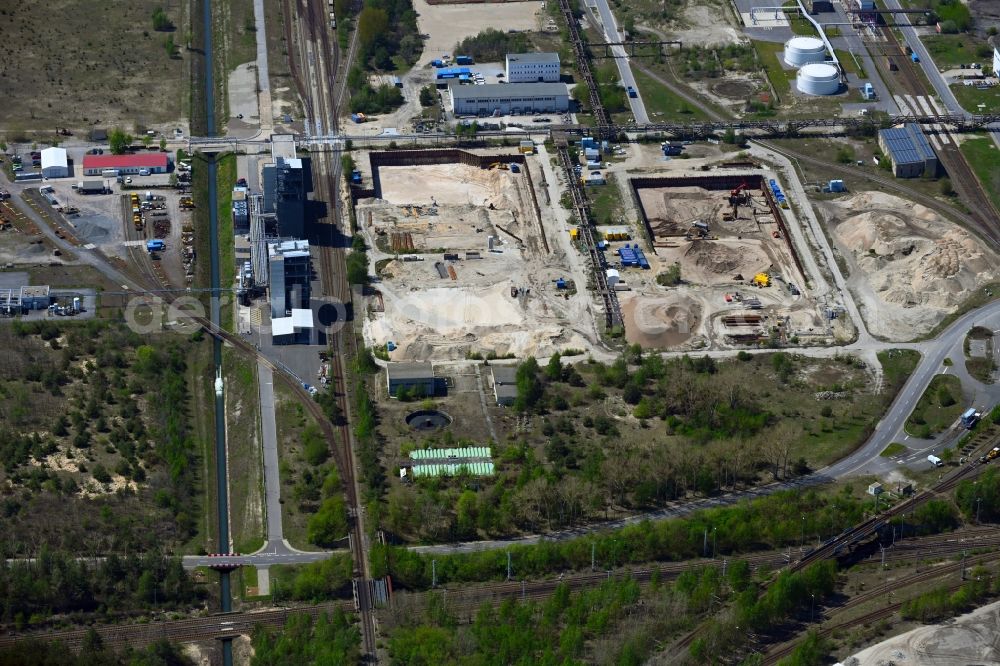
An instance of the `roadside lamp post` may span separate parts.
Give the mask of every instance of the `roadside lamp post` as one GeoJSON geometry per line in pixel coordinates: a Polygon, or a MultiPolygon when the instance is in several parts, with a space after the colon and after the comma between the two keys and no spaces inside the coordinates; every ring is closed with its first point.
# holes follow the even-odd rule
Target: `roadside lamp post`
{"type": "Polygon", "coordinates": [[[801,549],[804,544],[804,536],[805,524],[806,516],[803,514],[801,517],[802,520],[801,525],[800,548],[801,549]]]}
{"type": "Polygon", "coordinates": [[[814,623],[814,614],[815,598],[815,594],[811,594],[811,616],[810,623],[814,623]]]}
{"type": "Polygon", "coordinates": [[[717,545],[717,528],[713,526],[713,560],[716,559],[717,545]]]}
{"type": "Polygon", "coordinates": [[[977,506],[976,515],[976,524],[979,525],[980,523],[980,513],[981,501],[981,497],[977,497],[976,502],[977,506]]]}

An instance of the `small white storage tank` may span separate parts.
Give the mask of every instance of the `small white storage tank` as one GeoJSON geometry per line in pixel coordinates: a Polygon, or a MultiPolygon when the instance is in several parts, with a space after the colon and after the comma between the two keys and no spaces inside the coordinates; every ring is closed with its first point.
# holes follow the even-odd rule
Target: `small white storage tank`
{"type": "Polygon", "coordinates": [[[784,59],[787,64],[794,67],[798,67],[811,63],[821,63],[825,61],[826,55],[826,48],[824,43],[821,39],[814,37],[800,37],[792,37],[785,45],[784,54],[784,59]]]}
{"type": "Polygon", "coordinates": [[[609,289],[614,289],[616,284],[620,281],[620,275],[618,270],[614,269],[607,269],[606,274],[606,279],[609,289]]]}
{"type": "Polygon", "coordinates": [[[797,77],[797,88],[800,92],[811,95],[829,95],[836,94],[840,88],[840,78],[839,71],[835,66],[828,64],[814,63],[803,66],[799,71],[797,77]]]}

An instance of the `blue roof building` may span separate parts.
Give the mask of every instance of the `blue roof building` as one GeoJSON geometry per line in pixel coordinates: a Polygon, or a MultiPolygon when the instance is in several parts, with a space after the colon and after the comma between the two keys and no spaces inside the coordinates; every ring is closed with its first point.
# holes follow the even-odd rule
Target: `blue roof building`
{"type": "Polygon", "coordinates": [[[938,168],[938,158],[924,135],[921,126],[915,123],[907,123],[901,126],[882,130],[878,133],[879,145],[884,154],[891,158],[893,175],[899,178],[910,178],[925,175],[932,176],[936,175],[938,168]]]}

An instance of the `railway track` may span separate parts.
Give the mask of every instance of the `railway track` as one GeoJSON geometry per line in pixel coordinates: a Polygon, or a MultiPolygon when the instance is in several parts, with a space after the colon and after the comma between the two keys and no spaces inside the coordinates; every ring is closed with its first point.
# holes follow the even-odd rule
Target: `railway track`
{"type": "MultiPolygon", "coordinates": [[[[923,571],[891,582],[887,582],[850,599],[846,604],[836,607],[833,617],[857,608],[885,597],[889,600],[885,607],[875,609],[859,617],[847,619],[819,628],[818,635],[825,637],[837,632],[859,626],[890,617],[900,609],[906,601],[891,602],[892,597],[902,590],[924,583],[929,583],[945,576],[961,572],[968,568],[1000,560],[1000,553],[991,553],[923,571]]],[[[763,659],[763,664],[775,664],[792,653],[798,645],[798,641],[777,646],[767,652],[763,659]]],[[[943,586],[950,591],[957,589],[965,582],[964,574],[960,580],[952,580],[943,586]]]]}
{"type": "MultiPolygon", "coordinates": [[[[367,541],[360,490],[349,424],[351,401],[344,360],[346,356],[356,352],[352,327],[335,331],[327,342],[331,351],[329,390],[334,391],[344,420],[341,424],[330,424],[316,402],[307,397],[307,407],[314,417],[330,425],[326,436],[342,474],[346,498],[352,516],[350,545],[354,567],[353,586],[357,609],[360,614],[363,650],[370,660],[377,661],[376,631],[373,613],[375,604],[371,596],[367,541]]],[[[332,44],[327,15],[327,3],[323,0],[306,0],[306,12],[298,17],[299,38],[298,63],[292,65],[293,74],[314,127],[334,132],[338,129],[339,108],[346,90],[346,73],[357,50],[357,30],[353,33],[347,56],[341,60],[338,49],[332,44]]],[[[317,197],[328,202],[328,216],[315,225],[312,238],[317,248],[320,281],[325,295],[346,306],[352,299],[346,280],[346,259],[339,238],[344,238],[339,191],[341,165],[338,153],[319,152],[313,158],[317,197]]]]}
{"type": "MultiPolygon", "coordinates": [[[[976,221],[973,227],[983,236],[989,238],[996,245],[1000,239],[1000,216],[983,186],[979,182],[956,142],[945,133],[945,139],[940,149],[936,150],[940,160],[951,181],[954,188],[969,209],[969,216],[976,221]]],[[[925,83],[916,66],[910,58],[904,57],[899,64],[897,79],[901,84],[905,92],[914,96],[930,99],[925,83]]],[[[883,26],[880,31],[889,44],[889,49],[901,53],[905,53],[893,29],[883,26]]],[[[884,80],[891,80],[891,75],[886,70],[885,58],[876,58],[884,80]]]]}

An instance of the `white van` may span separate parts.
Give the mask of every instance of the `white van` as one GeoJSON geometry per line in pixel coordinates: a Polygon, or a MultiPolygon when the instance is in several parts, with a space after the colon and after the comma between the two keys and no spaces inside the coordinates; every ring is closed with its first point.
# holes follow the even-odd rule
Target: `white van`
{"type": "Polygon", "coordinates": [[[943,462],[939,457],[932,455],[927,455],[927,459],[933,466],[938,467],[943,466],[943,462]]]}

